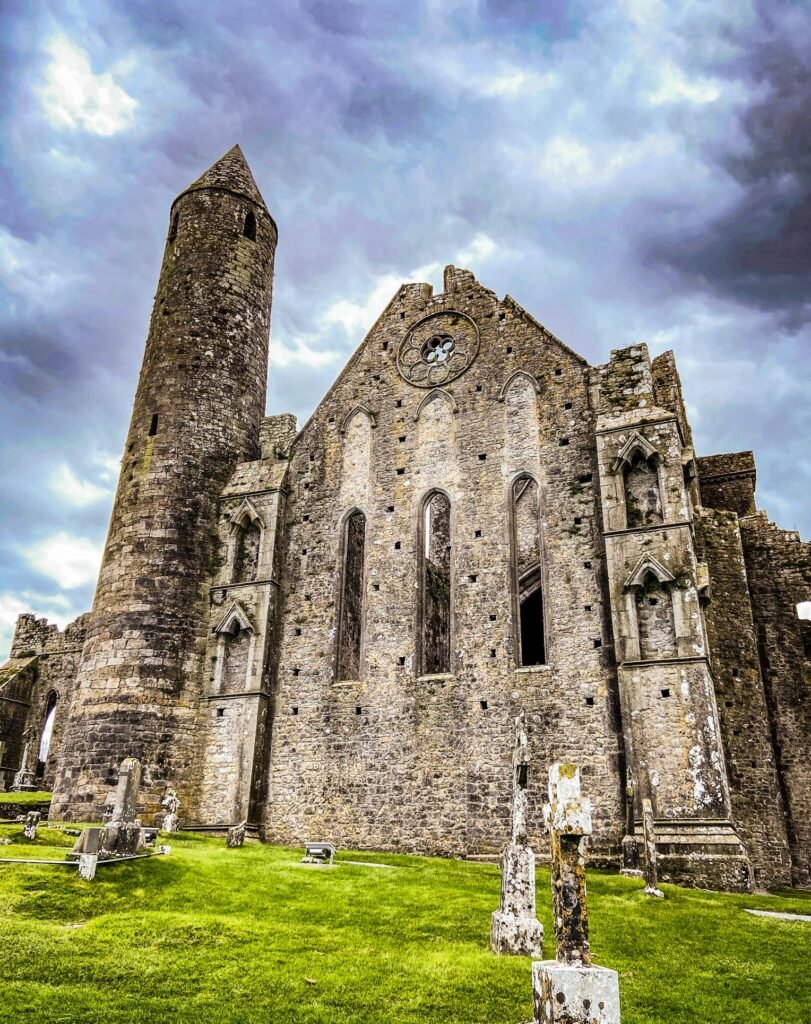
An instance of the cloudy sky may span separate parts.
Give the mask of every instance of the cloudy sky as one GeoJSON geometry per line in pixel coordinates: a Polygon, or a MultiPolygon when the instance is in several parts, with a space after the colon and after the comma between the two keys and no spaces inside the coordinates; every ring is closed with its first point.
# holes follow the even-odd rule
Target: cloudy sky
{"type": "Polygon", "coordinates": [[[175,0],[2,0],[3,31],[0,46],[0,375],[2,431],[0,518],[0,657],[18,611],[29,609],[62,623],[90,606],[173,196],[238,141],[280,229],[272,331],[269,409],[306,417],[401,281],[430,280],[439,291],[443,264],[465,265],[498,294],[508,293],[593,364],[606,361],[611,348],[646,340],[653,353],[675,349],[700,454],[755,448],[759,469],[759,504],[784,526],[811,535],[810,369],[811,157],[811,7],[803,0],[668,2],[654,0],[380,0],[376,2],[175,0]]]}

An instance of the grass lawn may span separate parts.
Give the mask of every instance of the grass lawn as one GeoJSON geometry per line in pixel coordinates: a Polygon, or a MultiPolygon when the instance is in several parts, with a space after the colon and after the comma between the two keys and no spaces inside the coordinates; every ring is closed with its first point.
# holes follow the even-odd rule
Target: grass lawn
{"type": "Polygon", "coordinates": [[[21,805],[34,804],[50,801],[52,796],[51,792],[4,792],[0,794],[0,818],[2,815],[2,805],[7,804],[21,805]]]}
{"type": "MultiPolygon", "coordinates": [[[[298,866],[301,851],[254,844],[228,851],[223,839],[185,834],[171,837],[172,855],[99,869],[94,883],[83,883],[72,869],[0,864],[0,1022],[50,1024],[372,1024],[516,1024],[532,1017],[529,959],[497,956],[489,951],[489,918],[499,899],[499,872],[495,865],[401,856],[343,853],[342,858],[385,862],[388,869],[341,864],[333,870],[298,866]]],[[[811,925],[752,917],[743,907],[811,913],[811,895],[732,896],[666,887],[666,901],[645,899],[637,882],[593,870],[589,876],[592,945],[597,962],[619,970],[624,1024],[743,1024],[800,1024],[811,1019],[811,925]]],[[[23,841],[20,826],[0,826],[0,834],[16,841],[0,848],[0,856],[60,857],[74,839],[41,827],[35,845],[23,841]]],[[[538,870],[539,915],[545,927],[547,956],[554,950],[548,871],[538,870]]]]}

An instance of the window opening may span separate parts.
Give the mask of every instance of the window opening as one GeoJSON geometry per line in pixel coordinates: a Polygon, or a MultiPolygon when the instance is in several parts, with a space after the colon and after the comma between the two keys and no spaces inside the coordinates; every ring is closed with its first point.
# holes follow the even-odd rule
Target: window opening
{"type": "Polygon", "coordinates": [[[624,477],[627,528],[638,528],[660,523],[663,519],[657,468],[641,451],[637,451],[630,465],[625,466],[624,477]]]}
{"type": "Polygon", "coordinates": [[[436,492],[428,497],[423,506],[421,567],[422,669],[423,674],[435,674],[451,672],[450,637],[451,557],[451,542],[450,501],[444,493],[436,492]]]}
{"type": "Polygon", "coordinates": [[[356,510],[348,518],[345,525],[342,590],[340,608],[338,679],[356,679],[360,678],[362,636],[366,519],[362,512],[356,510]]]}
{"type": "Polygon", "coordinates": [[[157,434],[159,418],[157,412],[152,415],[149,431],[149,436],[154,436],[157,434]]]}
{"type": "Polygon", "coordinates": [[[539,492],[537,482],[530,477],[520,477],[513,483],[511,509],[516,600],[518,605],[518,628],[517,659],[519,666],[541,665],[546,662],[539,492]]]}
{"type": "Polygon", "coordinates": [[[243,232],[244,236],[251,240],[256,240],[256,219],[254,213],[249,211],[245,218],[243,232]]]}
{"type": "Polygon", "coordinates": [[[47,704],[44,724],[41,736],[36,775],[37,778],[41,778],[44,774],[54,727],[57,702],[57,695],[53,690],[49,695],[47,704]]]}

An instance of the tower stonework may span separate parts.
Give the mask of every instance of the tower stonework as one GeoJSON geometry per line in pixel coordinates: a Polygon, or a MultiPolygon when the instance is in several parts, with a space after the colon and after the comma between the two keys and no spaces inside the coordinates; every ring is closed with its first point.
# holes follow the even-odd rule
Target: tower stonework
{"type": "Polygon", "coordinates": [[[112,794],[118,765],[124,756],[138,757],[144,767],[143,805],[146,815],[158,810],[166,785],[172,783],[187,805],[193,802],[192,774],[202,655],[205,649],[209,578],[217,556],[215,505],[236,463],[257,457],[266,393],[269,323],[277,230],[239,148],[235,147],[174,200],[159,282],[90,623],[73,694],[70,729],[59,761],[51,815],[59,819],[100,819],[112,794]]]}
{"type": "Polygon", "coordinates": [[[277,230],[236,146],[176,199],[93,611],[62,632],[29,614],[19,617],[9,663],[0,668],[0,788],[24,768],[54,787],[52,820],[100,820],[112,802],[120,761],[135,756],[143,766],[141,818],[154,825],[167,788],[177,791],[186,822],[224,829],[245,821],[265,840],[293,844],[318,836],[347,848],[495,857],[510,839],[513,722],[520,716],[539,771],[526,776],[526,840],[542,861],[550,856],[540,781],[553,764],[578,764],[593,804],[592,860],[608,867],[642,841],[642,806],[653,808],[660,880],[723,889],[809,883],[811,876],[811,619],[811,544],[769,522],[755,501],[755,463],[750,451],[697,458],[673,353],[651,357],[644,343],[614,350],[604,365],[591,366],[507,295],[501,299],[466,270],[448,266],[440,293],[424,282],[401,285],[301,430],[292,414],[264,415],[271,289],[277,230]]]}

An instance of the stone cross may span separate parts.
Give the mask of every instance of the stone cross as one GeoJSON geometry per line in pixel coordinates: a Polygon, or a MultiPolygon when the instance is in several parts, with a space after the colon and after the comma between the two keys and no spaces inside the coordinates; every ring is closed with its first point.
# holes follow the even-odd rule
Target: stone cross
{"type": "Polygon", "coordinates": [[[491,948],[498,953],[540,957],[542,953],[543,928],[536,916],[535,891],[535,858],[527,840],[527,789],[530,752],[523,710],[515,720],[515,737],[513,750],[511,842],[501,856],[501,895],[500,908],[491,915],[491,948]]]}
{"type": "Polygon", "coordinates": [[[129,757],[122,761],[120,767],[114,805],[111,819],[112,823],[135,823],[141,776],[141,764],[136,758],[129,757]]]}
{"type": "Polygon", "coordinates": [[[590,801],[581,795],[579,767],[572,764],[553,764],[549,771],[549,804],[544,807],[550,836],[552,859],[552,887],[557,949],[557,961],[544,961],[533,964],[533,988],[535,1024],[620,1024],[618,976],[615,971],[592,964],[588,940],[588,919],[585,876],[586,838],[592,831],[590,801]]]}
{"type": "Polygon", "coordinates": [[[664,898],[664,894],[658,887],[658,878],[656,840],[652,802],[648,799],[642,799],[642,810],[643,838],[645,854],[644,862],[645,894],[657,898],[664,898]]]}
{"type": "Polygon", "coordinates": [[[41,812],[32,810],[28,812],[25,821],[23,832],[25,838],[32,840],[36,839],[38,826],[41,816],[41,812]]]}
{"type": "Polygon", "coordinates": [[[243,847],[246,833],[246,820],[242,822],[228,829],[227,840],[227,846],[231,848],[243,847]]]}
{"type": "Polygon", "coordinates": [[[29,750],[29,745],[27,742],[24,747],[20,769],[15,774],[12,787],[12,791],[18,792],[27,791],[35,791],[36,788],[34,772],[27,769],[29,750]]]}
{"type": "Polygon", "coordinates": [[[161,803],[168,810],[162,822],[162,831],[169,833],[177,832],[179,825],[177,812],[181,803],[174,790],[169,790],[161,803]]]}
{"type": "Polygon", "coordinates": [[[578,766],[571,764],[555,764],[549,769],[548,802],[545,811],[550,837],[552,866],[551,876],[558,962],[587,965],[591,962],[588,939],[588,919],[585,872],[586,838],[592,832],[590,800],[581,796],[580,771],[578,766]]]}

